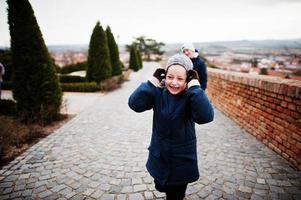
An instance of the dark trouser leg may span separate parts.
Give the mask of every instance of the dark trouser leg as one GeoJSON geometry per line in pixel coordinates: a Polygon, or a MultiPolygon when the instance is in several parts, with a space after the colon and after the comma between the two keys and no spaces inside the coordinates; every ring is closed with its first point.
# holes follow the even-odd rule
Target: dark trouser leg
{"type": "Polygon", "coordinates": [[[167,185],[166,192],[166,200],[183,200],[185,196],[187,185],[188,184],[183,184],[185,185],[168,186],[167,185]]]}

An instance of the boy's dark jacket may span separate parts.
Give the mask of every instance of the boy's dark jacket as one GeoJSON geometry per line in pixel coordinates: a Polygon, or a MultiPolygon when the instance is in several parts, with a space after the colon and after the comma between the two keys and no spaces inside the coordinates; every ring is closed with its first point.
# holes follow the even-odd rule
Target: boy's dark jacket
{"type": "MultiPolygon", "coordinates": [[[[206,90],[207,86],[207,70],[206,65],[203,61],[203,59],[202,61],[198,55],[197,57],[193,58],[191,58],[191,60],[193,63],[193,69],[197,71],[200,80],[201,88],[204,90],[206,90]]],[[[196,52],[198,52],[197,50],[196,52]]]]}
{"type": "Polygon", "coordinates": [[[214,114],[213,109],[204,91],[198,86],[192,86],[187,91],[177,95],[171,95],[167,89],[156,87],[149,81],[140,85],[131,95],[128,102],[130,108],[137,112],[142,112],[151,109],[154,111],[153,118],[153,125],[151,143],[149,147],[149,155],[146,167],[149,172],[162,186],[166,185],[177,185],[196,181],[199,177],[197,158],[196,139],[194,123],[203,124],[213,121],[214,114]]]}

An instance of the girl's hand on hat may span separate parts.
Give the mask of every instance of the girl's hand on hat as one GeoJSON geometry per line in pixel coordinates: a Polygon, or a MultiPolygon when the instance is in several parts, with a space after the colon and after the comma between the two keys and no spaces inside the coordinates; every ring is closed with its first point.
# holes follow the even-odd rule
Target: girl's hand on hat
{"type": "Polygon", "coordinates": [[[195,79],[199,81],[198,73],[194,70],[189,70],[188,73],[187,83],[189,83],[191,80],[195,79]]]}
{"type": "Polygon", "coordinates": [[[198,74],[195,70],[189,70],[188,72],[187,83],[187,87],[189,88],[193,86],[200,86],[200,84],[198,74]]]}
{"type": "Polygon", "coordinates": [[[165,69],[161,68],[157,68],[153,75],[153,76],[159,80],[160,83],[165,77],[166,75],[166,73],[165,69]]]}

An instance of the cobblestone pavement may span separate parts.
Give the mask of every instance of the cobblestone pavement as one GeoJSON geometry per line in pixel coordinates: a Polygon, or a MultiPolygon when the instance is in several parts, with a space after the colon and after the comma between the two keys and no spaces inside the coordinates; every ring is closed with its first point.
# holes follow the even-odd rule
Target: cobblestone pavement
{"type": "MultiPolygon", "coordinates": [[[[165,195],[156,191],[154,187],[152,178],[148,175],[145,166],[148,152],[147,148],[150,138],[152,115],[151,111],[137,114],[130,110],[127,105],[128,96],[138,84],[152,74],[156,63],[147,63],[140,72],[131,74],[131,81],[125,83],[123,87],[100,98],[90,107],[78,115],[64,126],[31,148],[0,171],[0,199],[91,199],[114,200],[164,199],[165,195]]],[[[301,199],[301,173],[293,169],[286,161],[259,142],[253,137],[242,130],[232,121],[219,111],[215,109],[215,121],[205,125],[196,125],[198,140],[199,163],[201,178],[188,186],[186,199],[282,199],[286,200],[293,199],[301,199]]]]}

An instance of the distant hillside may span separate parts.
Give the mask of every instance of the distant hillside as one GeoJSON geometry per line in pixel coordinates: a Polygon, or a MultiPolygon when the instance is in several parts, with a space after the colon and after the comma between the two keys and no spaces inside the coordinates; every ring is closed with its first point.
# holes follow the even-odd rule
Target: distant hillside
{"type": "Polygon", "coordinates": [[[49,51],[52,52],[62,52],[71,51],[78,52],[87,51],[88,49],[88,45],[80,44],[82,45],[49,45],[47,46],[49,51]]]}
{"type": "Polygon", "coordinates": [[[249,49],[250,48],[263,49],[267,49],[296,48],[301,48],[301,37],[300,39],[286,40],[256,40],[252,41],[248,40],[236,41],[214,42],[204,43],[197,43],[196,46],[203,47],[204,48],[208,47],[217,46],[223,47],[231,49],[238,49],[245,48],[249,49]]]}
{"type": "MultiPolygon", "coordinates": [[[[250,50],[261,49],[265,50],[276,49],[301,49],[301,37],[300,39],[282,40],[254,40],[228,41],[206,42],[198,43],[194,43],[194,44],[197,50],[210,52],[215,51],[213,52],[232,50],[250,50]]],[[[173,53],[179,51],[181,47],[182,43],[177,43],[179,44],[167,44],[164,48],[165,51],[169,53],[173,53]]]]}
{"type": "MultiPolygon", "coordinates": [[[[301,39],[279,40],[252,40],[230,41],[223,41],[209,42],[193,43],[198,50],[211,52],[212,51],[216,52],[220,51],[235,50],[241,50],[264,49],[301,49],[301,39]]],[[[49,45],[48,47],[49,51],[53,52],[68,51],[72,51],[79,52],[88,50],[88,44],[83,44],[79,45],[49,45]]],[[[180,50],[182,43],[174,43],[172,44],[167,44],[163,47],[167,54],[178,52],[180,50]]],[[[118,46],[121,53],[125,51],[125,45],[123,44],[118,46]]],[[[0,47],[0,49],[5,49],[4,47],[0,47]]]]}

